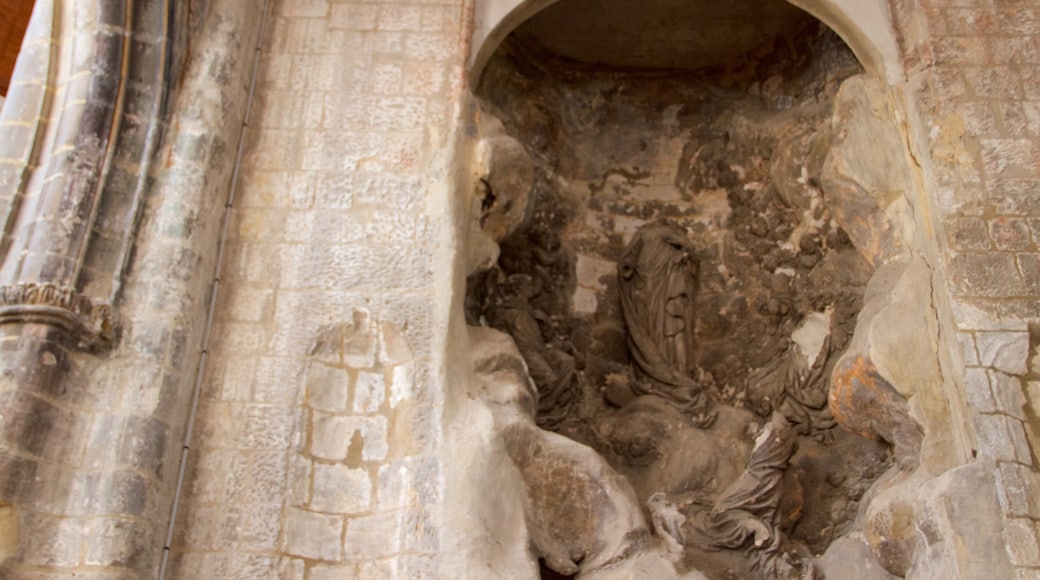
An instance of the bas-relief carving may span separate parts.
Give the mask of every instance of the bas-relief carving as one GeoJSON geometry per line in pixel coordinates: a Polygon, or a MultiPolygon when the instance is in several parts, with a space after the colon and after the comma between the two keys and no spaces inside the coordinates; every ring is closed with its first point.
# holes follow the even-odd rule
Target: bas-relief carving
{"type": "MultiPolygon", "coordinates": [[[[910,413],[906,394],[867,359],[857,358],[864,346],[852,337],[870,268],[898,256],[907,224],[877,226],[900,237],[890,244],[872,224],[901,219],[900,196],[887,190],[874,197],[897,208],[874,220],[858,221],[853,209],[865,188],[879,185],[855,176],[865,164],[841,162],[849,152],[847,131],[836,141],[827,123],[789,115],[772,127],[778,135],[774,156],[759,179],[778,179],[772,201],[761,182],[718,163],[700,177],[681,166],[675,182],[743,191],[729,197],[722,227],[750,250],[751,264],[764,272],[742,278],[707,245],[714,235],[680,213],[682,220],[644,219],[624,235],[629,241],[620,247],[612,232],[599,237],[615,250],[616,274],[592,280],[600,289],[593,307],[599,325],[576,323],[569,297],[575,290],[575,252],[589,253],[590,237],[574,232],[591,222],[567,195],[568,182],[542,165],[516,196],[527,216],[517,222],[510,190],[481,191],[481,223],[513,223],[507,231],[487,232],[502,248],[493,268],[472,278],[467,300],[471,323],[490,325],[512,336],[535,389],[537,423],[575,441],[603,484],[628,480],[635,495],[625,492],[623,504],[643,503],[639,535],[653,531],[658,550],[687,572],[720,579],[732,573],[751,578],[819,578],[813,554],[821,554],[844,531],[862,535],[863,521],[855,516],[859,500],[890,463],[871,446],[845,434],[845,430],[893,445],[896,473],[915,470],[924,431],[910,413]],[[744,374],[738,378],[706,370],[705,363],[719,345],[698,342],[698,330],[711,315],[709,297],[735,289],[745,292],[745,301],[766,324],[745,346],[744,374]],[[847,492],[842,502],[824,497],[847,492]],[[802,223],[784,224],[792,215],[802,223]]],[[[570,545],[582,533],[558,534],[574,518],[558,503],[531,501],[526,509],[536,555],[559,574],[573,574],[592,552],[570,545]]],[[[511,458],[524,475],[526,489],[569,489],[584,481],[573,506],[586,506],[596,493],[586,484],[591,472],[573,468],[531,470],[531,459],[551,456],[538,430],[510,428],[504,435],[511,458]]],[[[524,169],[545,161],[544,142],[534,156],[520,160],[513,146],[508,161],[524,169]]],[[[859,114],[855,105],[846,104],[834,122],[859,114]]],[[[868,545],[879,559],[883,548],[872,540],[868,545]]],[[[533,119],[551,126],[541,108],[533,119]]],[[[630,180],[639,180],[640,172],[621,172],[630,180]]],[[[717,344],[721,334],[700,333],[717,344]]],[[[611,187],[606,177],[595,188],[611,187]]]]}
{"type": "MultiPolygon", "coordinates": [[[[657,540],[652,539],[636,494],[626,479],[590,448],[534,426],[558,427],[570,411],[576,392],[574,357],[546,344],[543,328],[548,318],[530,305],[541,289],[533,277],[514,273],[493,290],[499,295],[490,300],[489,324],[511,336],[524,364],[507,356],[488,357],[477,363],[478,372],[486,375],[510,370],[516,383],[531,382],[529,387],[517,387],[527,420],[514,420],[501,430],[505,448],[522,477],[528,494],[526,508],[528,531],[534,553],[555,573],[590,578],[601,570],[650,555],[665,577],[676,576],[663,561],[682,562],[686,548],[739,553],[751,578],[815,578],[816,571],[806,546],[788,539],[782,529],[785,518],[781,506],[784,473],[797,446],[795,423],[804,424],[804,409],[820,403],[779,403],[776,408],[789,410],[794,422],[777,409],[756,435],[742,471],[727,486],[704,485],[680,494],[657,490],[645,502],[657,540]]],[[[618,275],[633,370],[628,386],[633,392],[631,407],[656,408],[647,401],[658,400],[712,440],[723,440],[714,423],[720,412],[693,378],[692,351],[692,309],[696,292],[694,248],[677,225],[659,221],[639,230],[619,261],[618,275]]],[[[791,390],[807,382],[817,388],[831,351],[827,337],[807,377],[796,373],[791,390]]],[[[644,449],[621,451],[635,462],[660,460],[661,450],[647,450],[661,442],[650,440],[644,449]]],[[[714,463],[705,463],[699,477],[705,481],[731,477],[714,463]]],[[[635,426],[636,439],[648,432],[635,426]]],[[[619,435],[613,439],[617,445],[626,437],[619,435]]],[[[732,427],[732,414],[724,421],[732,427]]]]}
{"type": "Polygon", "coordinates": [[[749,561],[748,569],[752,576],[762,578],[814,578],[815,571],[807,550],[802,546],[789,546],[780,525],[780,504],[783,491],[781,486],[783,475],[796,448],[797,442],[794,429],[782,414],[776,413],[758,434],[744,472],[711,503],[692,518],[690,543],[708,549],[745,550],[749,561]]]}
{"type": "MultiPolygon", "coordinates": [[[[538,394],[528,375],[527,366],[518,348],[489,329],[474,328],[470,331],[479,341],[470,354],[474,397],[479,397],[489,408],[493,417],[493,428],[523,484],[522,504],[527,538],[532,555],[556,573],[585,579],[602,580],[629,578],[679,578],[667,553],[654,539],[631,484],[592,449],[564,436],[539,428],[535,422],[538,394]]],[[[699,573],[681,576],[690,580],[704,579],[699,573]]]]}

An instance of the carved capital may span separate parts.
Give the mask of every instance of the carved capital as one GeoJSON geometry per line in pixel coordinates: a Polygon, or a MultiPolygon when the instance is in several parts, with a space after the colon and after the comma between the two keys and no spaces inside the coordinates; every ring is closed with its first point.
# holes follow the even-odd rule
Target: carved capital
{"type": "Polygon", "coordinates": [[[102,349],[110,347],[114,344],[118,329],[112,309],[108,304],[95,304],[87,297],[72,288],[48,283],[19,283],[19,284],[0,286],[0,323],[42,323],[62,328],[71,333],[79,340],[80,347],[102,349]]]}

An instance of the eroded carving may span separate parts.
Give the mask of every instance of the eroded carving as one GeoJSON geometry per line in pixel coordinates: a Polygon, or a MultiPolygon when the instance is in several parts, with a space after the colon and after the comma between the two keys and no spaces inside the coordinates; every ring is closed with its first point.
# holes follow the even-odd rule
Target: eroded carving
{"type": "Polygon", "coordinates": [[[918,466],[923,433],[918,423],[910,416],[906,399],[883,378],[874,364],[867,357],[859,356],[843,360],[835,370],[830,393],[830,405],[835,417],[842,426],[852,432],[871,439],[881,439],[893,445],[896,459],[902,469],[909,471],[918,466]]]}
{"type": "Polygon", "coordinates": [[[698,502],[693,502],[690,542],[703,548],[741,550],[747,554],[750,572],[756,578],[768,579],[813,578],[816,572],[803,546],[804,557],[795,557],[780,527],[779,509],[783,490],[781,484],[785,469],[797,446],[796,434],[782,414],[776,412],[755,439],[755,444],[743,473],[712,502],[709,509],[698,509],[698,502]]]}
{"type": "Polygon", "coordinates": [[[52,284],[23,283],[0,287],[0,322],[39,322],[56,325],[72,333],[85,347],[109,347],[115,340],[118,329],[111,307],[106,304],[95,304],[87,297],[72,288],[52,284]]]}
{"type": "Polygon", "coordinates": [[[780,354],[774,362],[753,372],[749,378],[750,399],[759,413],[774,411],[780,412],[798,426],[799,433],[804,435],[815,434],[822,439],[826,439],[835,423],[827,403],[829,388],[829,375],[826,371],[829,367],[831,349],[829,339],[824,347],[826,352],[820,353],[810,369],[803,366],[801,353],[793,346],[780,354]]]}
{"type": "Polygon", "coordinates": [[[539,292],[539,280],[523,274],[513,274],[502,286],[502,292],[489,315],[492,326],[512,336],[527,366],[531,378],[537,387],[538,401],[536,418],[540,427],[555,428],[568,415],[575,393],[572,387],[575,369],[575,359],[561,349],[548,345],[543,335],[542,325],[549,325],[548,315],[532,306],[531,301],[539,292]]]}
{"type": "Polygon", "coordinates": [[[639,378],[630,385],[635,394],[660,396],[689,416],[694,425],[708,427],[717,415],[703,390],[689,377],[695,369],[693,328],[695,321],[693,300],[696,292],[697,263],[695,250],[683,231],[671,222],[658,222],[640,228],[618,262],[619,290],[628,337],[630,355],[639,371],[639,378]]]}
{"type": "Polygon", "coordinates": [[[538,428],[534,421],[534,400],[538,394],[531,390],[522,359],[516,349],[506,341],[496,344],[493,336],[472,354],[473,373],[481,398],[492,410],[495,434],[522,480],[524,493],[522,501],[528,541],[533,555],[556,573],[586,579],[631,578],[644,577],[665,580],[678,577],[665,552],[653,538],[631,484],[592,449],[563,436],[538,428]]]}

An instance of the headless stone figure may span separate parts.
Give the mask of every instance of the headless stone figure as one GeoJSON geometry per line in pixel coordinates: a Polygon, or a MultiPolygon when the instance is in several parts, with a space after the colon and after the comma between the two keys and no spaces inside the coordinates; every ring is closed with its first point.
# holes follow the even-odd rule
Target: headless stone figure
{"type": "Polygon", "coordinates": [[[636,395],[658,395],[683,412],[698,427],[709,427],[717,415],[710,400],[690,376],[694,370],[694,314],[693,302],[696,291],[697,262],[692,245],[681,228],[668,222],[656,222],[641,228],[625,251],[618,265],[618,279],[624,318],[628,333],[629,352],[642,379],[631,386],[636,395]]]}

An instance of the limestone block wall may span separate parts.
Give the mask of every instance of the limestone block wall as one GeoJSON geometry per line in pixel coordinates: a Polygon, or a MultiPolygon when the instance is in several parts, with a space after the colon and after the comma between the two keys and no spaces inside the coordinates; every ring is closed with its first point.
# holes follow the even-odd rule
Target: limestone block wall
{"type": "Polygon", "coordinates": [[[892,14],[901,33],[908,74],[911,134],[923,156],[922,163],[935,212],[932,236],[942,261],[935,265],[936,301],[949,307],[952,319],[946,339],[956,338],[959,356],[945,363],[943,372],[962,388],[968,407],[967,428],[973,432],[966,454],[992,458],[998,499],[1005,519],[1003,537],[1010,559],[1024,579],[1040,574],[1040,508],[1037,504],[1036,420],[1040,402],[1036,354],[1040,296],[1040,108],[1040,2],[972,0],[949,2],[892,0],[892,14]]]}
{"type": "Polygon", "coordinates": [[[256,578],[433,577],[441,534],[441,415],[446,385],[443,356],[454,270],[451,162],[463,100],[462,75],[470,7],[460,0],[374,2],[327,0],[274,0],[265,25],[245,152],[230,214],[211,333],[167,578],[256,578]]]}

